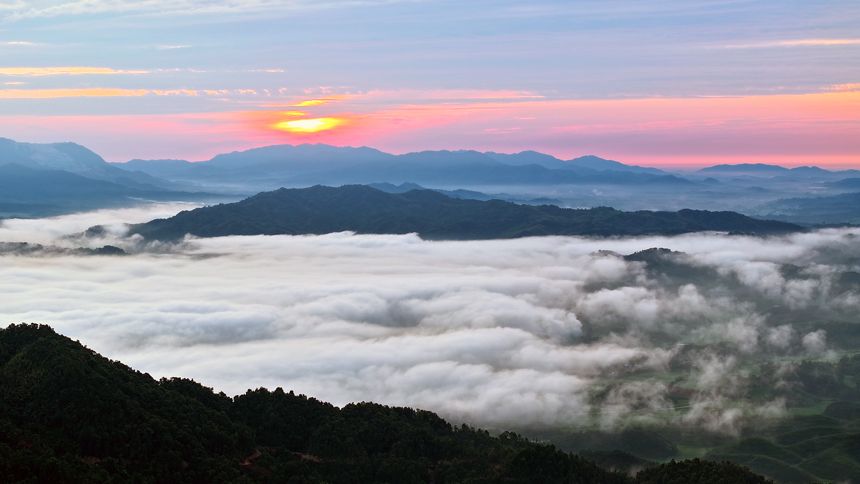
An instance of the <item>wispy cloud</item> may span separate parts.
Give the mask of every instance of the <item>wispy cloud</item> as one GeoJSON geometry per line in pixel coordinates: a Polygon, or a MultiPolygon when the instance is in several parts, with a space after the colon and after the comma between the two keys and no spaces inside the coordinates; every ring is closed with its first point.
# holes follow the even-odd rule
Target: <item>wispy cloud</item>
{"type": "Polygon", "coordinates": [[[835,85],[830,87],[829,90],[844,92],[849,92],[860,91],[860,83],[850,83],[848,84],[841,84],[835,85]]]}
{"type": "Polygon", "coordinates": [[[799,39],[797,40],[791,40],[737,44],[724,45],[722,48],[733,49],[770,48],[779,47],[815,46],[832,46],[855,45],[860,44],[860,39],[799,39]]]}
{"type": "Polygon", "coordinates": [[[0,90],[0,99],[49,99],[79,97],[134,97],[148,95],[148,90],[117,89],[109,88],[81,88],[79,89],[42,89],[36,90],[14,89],[0,90]]]}
{"type": "Polygon", "coordinates": [[[14,3],[0,5],[0,16],[5,12],[5,20],[12,21],[29,18],[68,16],[111,13],[118,14],[198,15],[213,14],[230,14],[275,11],[287,12],[336,8],[346,6],[386,4],[407,0],[227,0],[147,0],[131,2],[120,0],[91,0],[35,2],[18,0],[14,3]]]}
{"type": "Polygon", "coordinates": [[[151,72],[143,70],[115,70],[110,68],[90,67],[6,67],[0,69],[0,75],[13,76],[42,76],[65,75],[104,75],[127,74],[145,74],[151,72]]]}
{"type": "Polygon", "coordinates": [[[351,96],[348,95],[334,95],[315,99],[304,100],[294,104],[289,105],[292,107],[303,107],[316,106],[330,103],[347,99],[351,96]]]}
{"type": "Polygon", "coordinates": [[[155,90],[151,91],[152,93],[160,96],[177,95],[182,95],[197,96],[199,91],[193,90],[181,89],[179,90],[155,90]]]}
{"type": "MultiPolygon", "coordinates": [[[[227,95],[257,95],[256,91],[248,89],[226,90],[201,90],[183,89],[161,90],[105,88],[58,88],[56,89],[16,89],[0,91],[0,98],[13,99],[35,99],[58,98],[87,97],[135,97],[148,95],[165,96],[197,96],[201,94],[222,96],[227,95]]],[[[5,85],[20,85],[24,82],[6,82],[5,85]]]]}

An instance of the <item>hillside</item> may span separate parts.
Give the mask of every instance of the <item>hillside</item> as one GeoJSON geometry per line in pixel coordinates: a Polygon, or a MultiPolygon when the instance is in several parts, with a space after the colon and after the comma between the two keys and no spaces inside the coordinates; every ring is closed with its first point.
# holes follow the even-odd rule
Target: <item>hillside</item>
{"type": "Polygon", "coordinates": [[[587,210],[565,209],[550,205],[532,206],[494,200],[486,201],[455,199],[430,190],[414,190],[400,194],[388,193],[366,186],[355,185],[336,188],[319,186],[302,189],[281,189],[271,192],[264,192],[236,203],[206,207],[181,213],[169,219],[161,219],[133,226],[131,231],[151,239],[167,240],[180,238],[189,233],[201,237],[265,234],[320,234],[344,231],[397,234],[416,233],[426,239],[489,239],[555,235],[587,235],[598,236],[689,233],[708,230],[766,234],[800,231],[801,227],[789,223],[757,220],[732,212],[716,212],[685,210],[677,212],[623,212],[604,207],[587,210]]]}
{"type": "Polygon", "coordinates": [[[765,479],[734,464],[718,464],[696,460],[666,464],[641,472],[637,478],[605,470],[592,462],[507,432],[494,439],[485,431],[464,426],[452,426],[431,412],[363,403],[338,408],[315,399],[281,390],[256,389],[232,398],[185,378],[156,379],[107,359],[44,326],[20,324],[0,329],[0,482],[56,483],[137,482],[164,483],[387,482],[410,483],[593,483],[682,482],[694,476],[702,482],[767,483],[765,479]]]}

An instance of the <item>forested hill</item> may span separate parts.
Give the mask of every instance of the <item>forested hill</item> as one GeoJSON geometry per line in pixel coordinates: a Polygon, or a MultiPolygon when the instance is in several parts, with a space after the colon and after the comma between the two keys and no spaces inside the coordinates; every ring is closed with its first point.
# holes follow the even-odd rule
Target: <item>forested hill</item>
{"type": "Polygon", "coordinates": [[[676,234],[711,230],[763,234],[784,233],[804,230],[800,226],[783,222],[756,220],[734,212],[715,212],[688,210],[676,212],[623,212],[604,207],[589,209],[566,209],[550,205],[532,206],[494,200],[486,201],[455,199],[430,190],[413,190],[405,193],[391,194],[364,185],[346,185],[338,188],[319,186],[302,189],[284,189],[261,193],[236,203],[217,205],[184,212],[169,219],[161,219],[133,226],[131,231],[150,239],[168,240],[180,238],[189,233],[201,237],[266,234],[320,234],[352,230],[357,233],[394,234],[417,233],[424,239],[489,239],[552,235],[591,235],[596,236],[662,234],[676,234]]]}
{"type": "Polygon", "coordinates": [[[363,403],[338,408],[303,395],[259,389],[231,398],[185,378],[155,380],[118,362],[108,360],[44,326],[20,324],[0,329],[0,483],[321,483],[507,483],[569,483],[642,484],[674,482],[764,484],[771,482],[737,465],[694,460],[660,465],[640,472],[636,477],[605,470],[590,461],[507,432],[494,439],[485,431],[464,426],[452,426],[431,412],[363,403]]]}

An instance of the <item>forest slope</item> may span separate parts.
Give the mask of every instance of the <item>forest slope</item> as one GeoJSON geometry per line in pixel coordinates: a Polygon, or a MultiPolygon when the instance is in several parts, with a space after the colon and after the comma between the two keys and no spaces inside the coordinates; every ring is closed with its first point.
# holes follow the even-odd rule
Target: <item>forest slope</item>
{"type": "Polygon", "coordinates": [[[108,360],[46,326],[20,324],[0,330],[0,483],[121,482],[175,483],[363,482],[434,483],[611,483],[692,482],[701,482],[772,483],[733,463],[716,464],[697,460],[666,464],[641,472],[636,478],[603,469],[582,458],[507,432],[497,438],[470,426],[452,426],[431,412],[363,403],[338,408],[315,399],[282,391],[253,390],[232,399],[190,380],[178,378],[155,380],[118,362],[108,360]]]}

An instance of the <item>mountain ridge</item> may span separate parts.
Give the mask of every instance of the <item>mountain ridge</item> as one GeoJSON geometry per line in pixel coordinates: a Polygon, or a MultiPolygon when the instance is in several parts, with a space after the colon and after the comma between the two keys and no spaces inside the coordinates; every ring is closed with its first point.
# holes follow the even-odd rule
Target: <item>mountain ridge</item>
{"type": "Polygon", "coordinates": [[[437,239],[473,240],[555,235],[611,236],[618,235],[675,234],[711,230],[734,232],[779,233],[803,231],[802,227],[789,223],[757,220],[732,212],[713,212],[690,210],[675,212],[622,212],[606,207],[590,209],[566,209],[551,205],[520,205],[499,200],[486,201],[455,199],[431,190],[413,190],[397,194],[387,193],[364,185],[348,185],[336,188],[319,186],[302,189],[281,189],[270,192],[263,192],[236,203],[205,207],[180,213],[169,219],[160,219],[132,226],[129,231],[151,239],[176,240],[189,233],[201,237],[233,235],[319,234],[346,231],[361,233],[397,234],[418,233],[422,238],[437,239]]]}

